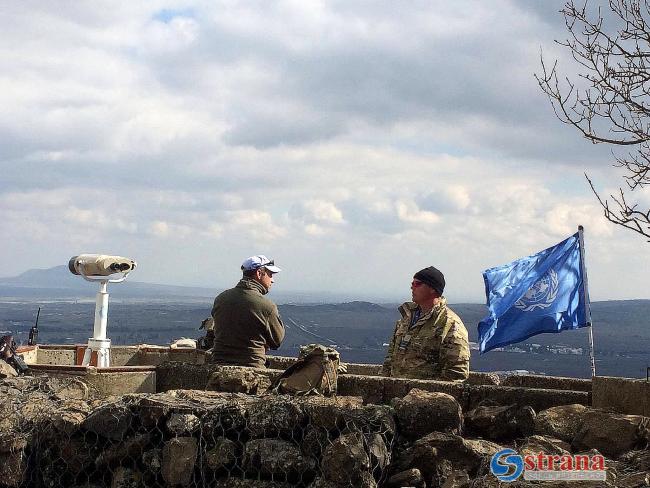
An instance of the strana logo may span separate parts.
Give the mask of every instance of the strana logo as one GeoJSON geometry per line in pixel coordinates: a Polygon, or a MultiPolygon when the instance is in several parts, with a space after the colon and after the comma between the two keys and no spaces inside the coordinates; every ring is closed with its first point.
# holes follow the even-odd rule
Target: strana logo
{"type": "Polygon", "coordinates": [[[551,268],[549,272],[531,286],[524,295],[524,296],[515,303],[515,307],[525,312],[533,311],[537,309],[544,309],[550,306],[556,298],[558,293],[559,285],[557,273],[551,268]]]}
{"type": "Polygon", "coordinates": [[[601,454],[591,455],[553,455],[540,452],[535,454],[520,455],[514,449],[504,449],[494,454],[491,460],[490,467],[491,472],[500,482],[512,482],[523,476],[526,481],[550,481],[554,480],[575,481],[583,480],[606,481],[605,459],[601,454]]]}
{"type": "Polygon", "coordinates": [[[491,472],[497,477],[499,481],[506,482],[511,482],[516,480],[520,477],[524,470],[524,465],[522,457],[513,449],[503,449],[493,455],[490,465],[491,472]]]}

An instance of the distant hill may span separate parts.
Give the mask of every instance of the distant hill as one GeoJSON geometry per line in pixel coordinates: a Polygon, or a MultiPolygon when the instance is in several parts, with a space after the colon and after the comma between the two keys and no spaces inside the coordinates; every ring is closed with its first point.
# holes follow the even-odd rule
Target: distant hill
{"type": "MultiPolygon", "coordinates": [[[[283,347],[289,354],[299,345],[314,341],[338,345],[346,359],[352,356],[355,361],[382,362],[385,354],[385,344],[390,338],[398,316],[397,305],[380,305],[364,302],[321,305],[280,305],[280,311],[287,328],[287,338],[283,347]]],[[[483,355],[478,354],[477,345],[478,339],[477,324],[487,313],[486,305],[479,304],[450,304],[451,308],[459,315],[467,327],[470,341],[474,343],[472,354],[472,369],[484,371],[511,370],[518,369],[560,375],[589,377],[588,329],[541,334],[501,351],[492,351],[483,355]]],[[[650,367],[650,300],[592,302],[593,333],[598,374],[619,376],[646,377],[646,367],[650,367]]]]}
{"type": "MultiPolygon", "coordinates": [[[[278,353],[282,355],[296,356],[299,346],[314,342],[337,346],[344,361],[381,363],[386,353],[385,343],[389,341],[399,314],[396,304],[386,305],[357,301],[337,304],[279,304],[279,310],[286,327],[286,338],[278,353]]],[[[451,304],[452,308],[460,315],[468,330],[472,348],[471,369],[478,371],[525,370],[547,374],[586,377],[590,376],[587,329],[551,334],[541,334],[501,351],[493,351],[479,356],[477,349],[477,324],[486,312],[486,306],[478,304],[451,304]]],[[[157,301],[149,297],[111,301],[108,334],[114,344],[165,344],[180,337],[198,337],[201,320],[209,316],[213,296],[168,299],[160,294],[157,301]]],[[[650,300],[593,302],[594,339],[598,374],[644,378],[650,362],[650,300]]],[[[41,332],[39,338],[42,343],[85,343],[92,332],[94,312],[94,288],[88,284],[83,292],[72,290],[72,298],[58,299],[45,293],[39,297],[18,298],[0,293],[0,331],[10,331],[20,343],[25,343],[36,316],[38,307],[42,307],[39,325],[41,332]]],[[[112,288],[118,291],[121,285],[112,288]]],[[[15,286],[11,290],[21,289],[15,286]]]]}
{"type": "MultiPolygon", "coordinates": [[[[0,278],[0,297],[34,298],[51,299],[67,299],[93,296],[96,292],[92,285],[79,276],[71,274],[66,264],[45,269],[31,269],[17,276],[0,278]]],[[[137,274],[136,270],[136,274],[117,286],[112,286],[109,290],[111,297],[119,299],[140,298],[185,300],[190,299],[200,300],[206,298],[213,299],[222,289],[214,288],[171,285],[141,282],[133,279],[137,274]]],[[[348,296],[334,292],[310,292],[286,290],[281,287],[272,289],[271,298],[277,303],[298,303],[305,304],[342,302],[349,300],[348,296]]]]}
{"type": "Polygon", "coordinates": [[[79,278],[71,274],[66,265],[62,265],[46,269],[30,269],[15,277],[10,277],[0,278],[0,285],[10,286],[29,287],[54,288],[79,288],[83,283],[79,278]]]}
{"type": "MultiPolygon", "coordinates": [[[[15,294],[22,296],[49,296],[55,297],[76,296],[82,294],[95,293],[91,285],[81,277],[73,275],[69,270],[67,264],[46,269],[31,269],[15,277],[0,278],[0,295],[5,296],[15,294]]],[[[110,288],[111,295],[118,297],[173,296],[184,297],[214,297],[217,290],[205,288],[179,286],[139,282],[129,279],[117,287],[110,288]]]]}

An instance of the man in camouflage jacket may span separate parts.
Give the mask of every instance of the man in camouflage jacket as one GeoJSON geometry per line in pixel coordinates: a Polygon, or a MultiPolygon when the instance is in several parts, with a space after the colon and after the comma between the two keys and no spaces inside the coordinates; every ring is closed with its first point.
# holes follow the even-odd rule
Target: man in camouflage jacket
{"type": "Polygon", "coordinates": [[[458,316],[447,307],[446,300],[442,295],[445,283],[443,274],[433,266],[422,270],[415,274],[411,287],[413,301],[405,303],[399,307],[401,318],[397,321],[394,334],[389,346],[382,373],[387,376],[423,379],[435,379],[449,381],[465,381],[469,375],[469,362],[470,356],[467,330],[458,316]]]}

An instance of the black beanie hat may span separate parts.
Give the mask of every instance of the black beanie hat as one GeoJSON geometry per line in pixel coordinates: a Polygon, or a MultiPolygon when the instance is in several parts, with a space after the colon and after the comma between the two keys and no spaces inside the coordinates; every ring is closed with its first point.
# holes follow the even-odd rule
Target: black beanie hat
{"type": "Polygon", "coordinates": [[[442,296],[444,290],[445,284],[444,274],[434,267],[430,266],[419,271],[413,277],[429,286],[433,289],[441,296],[442,296]]]}

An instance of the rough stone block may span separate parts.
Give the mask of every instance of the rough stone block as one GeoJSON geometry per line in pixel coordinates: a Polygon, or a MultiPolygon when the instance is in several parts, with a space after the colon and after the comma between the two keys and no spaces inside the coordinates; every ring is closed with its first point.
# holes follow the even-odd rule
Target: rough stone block
{"type": "Polygon", "coordinates": [[[112,479],[111,488],[138,488],[142,486],[141,479],[142,481],[142,474],[129,468],[123,467],[118,467],[115,471],[112,479]]]}
{"type": "Polygon", "coordinates": [[[95,459],[95,464],[99,467],[106,465],[111,466],[117,464],[125,459],[135,459],[139,458],[144,454],[144,450],[151,440],[151,436],[148,432],[144,434],[136,434],[132,437],[128,437],[125,441],[110,446],[95,459]]]}
{"type": "Polygon", "coordinates": [[[412,389],[404,398],[392,400],[401,434],[409,439],[418,439],[434,431],[446,432],[460,434],[462,430],[463,420],[461,407],[454,397],[444,393],[423,391],[418,389],[412,389]]]}
{"type": "Polygon", "coordinates": [[[211,391],[217,391],[239,393],[256,394],[265,392],[269,387],[271,383],[270,379],[267,374],[260,373],[257,369],[250,368],[222,366],[215,369],[210,375],[206,385],[205,389],[211,391]]]}
{"type": "Polygon", "coordinates": [[[206,463],[209,468],[213,470],[217,470],[232,464],[236,459],[236,444],[231,440],[223,438],[217,440],[215,447],[214,447],[206,452],[206,463]]]}
{"type": "Polygon", "coordinates": [[[573,449],[580,450],[596,449],[607,456],[615,458],[637,447],[640,440],[641,427],[648,424],[649,419],[641,416],[617,414],[594,410],[590,410],[584,417],[581,427],[572,443],[573,449]]]}
{"type": "Polygon", "coordinates": [[[191,437],[179,437],[165,442],[162,452],[162,474],[163,478],[168,485],[173,486],[180,485],[185,487],[190,485],[198,453],[198,447],[196,439],[191,437]]]}
{"type": "Polygon", "coordinates": [[[525,439],[523,443],[517,447],[518,453],[522,455],[535,455],[540,452],[553,455],[563,455],[570,454],[571,450],[571,445],[568,443],[561,440],[543,436],[534,435],[525,439]]]}
{"type": "Polygon", "coordinates": [[[248,470],[257,470],[262,473],[267,474],[278,474],[287,475],[295,473],[315,472],[316,464],[312,458],[304,456],[296,445],[290,442],[280,439],[266,439],[254,439],[246,443],[244,451],[244,467],[248,470]]]}
{"type": "Polygon", "coordinates": [[[27,466],[27,459],[23,450],[4,453],[0,453],[0,466],[2,466],[2,478],[0,482],[9,487],[18,487],[23,486],[25,478],[27,466]]]}
{"type": "Polygon", "coordinates": [[[330,397],[310,396],[303,399],[301,406],[311,425],[329,430],[343,427],[347,418],[363,406],[363,399],[358,396],[344,396],[330,397]]]}
{"type": "Polygon", "coordinates": [[[454,434],[434,432],[414,442],[411,446],[396,457],[392,469],[400,471],[415,468],[419,469],[428,485],[440,484],[438,477],[441,470],[450,473],[456,470],[465,471],[472,476],[479,474],[479,468],[484,465],[488,459],[503,447],[490,441],[466,439],[454,434]]]}
{"type": "Polygon", "coordinates": [[[9,378],[18,376],[18,374],[13,367],[6,362],[4,360],[0,359],[0,379],[9,378]]]}
{"type": "Polygon", "coordinates": [[[142,454],[142,463],[151,473],[155,475],[161,471],[162,465],[162,449],[155,448],[147,451],[142,454]]]}
{"type": "Polygon", "coordinates": [[[370,471],[370,459],[365,449],[363,437],[360,433],[349,433],[341,436],[325,449],[321,461],[321,468],[324,476],[327,480],[340,485],[350,484],[354,486],[361,484],[362,478],[362,473],[370,471]]]}
{"type": "Polygon", "coordinates": [[[191,413],[172,413],[166,424],[168,431],[173,434],[179,436],[192,434],[200,428],[201,423],[198,417],[191,413]]]}
{"type": "Polygon", "coordinates": [[[420,470],[416,468],[412,468],[395,474],[388,479],[386,483],[386,488],[401,488],[408,486],[415,488],[425,488],[426,484],[420,470]]]}
{"type": "Polygon", "coordinates": [[[552,407],[542,411],[536,416],[534,424],[534,432],[538,434],[553,437],[567,442],[571,442],[577,434],[583,421],[584,417],[588,410],[584,405],[575,404],[552,407]]]}
{"type": "Polygon", "coordinates": [[[279,396],[275,395],[268,395],[260,399],[253,405],[248,406],[247,410],[248,414],[247,424],[247,428],[253,438],[276,436],[283,433],[290,434],[294,429],[304,426],[306,422],[306,418],[304,413],[301,408],[301,402],[299,398],[283,395],[279,396]]]}
{"type": "Polygon", "coordinates": [[[85,429],[112,440],[122,440],[133,423],[134,415],[128,407],[121,403],[110,403],[102,406],[96,409],[84,420],[82,424],[85,429]]]}
{"type": "Polygon", "coordinates": [[[527,436],[532,434],[534,427],[535,411],[529,406],[520,407],[516,405],[482,405],[465,414],[465,426],[468,432],[474,435],[488,439],[495,440],[504,440],[527,436]]]}

